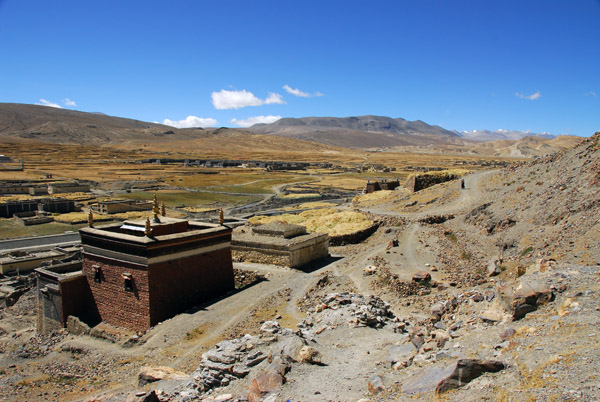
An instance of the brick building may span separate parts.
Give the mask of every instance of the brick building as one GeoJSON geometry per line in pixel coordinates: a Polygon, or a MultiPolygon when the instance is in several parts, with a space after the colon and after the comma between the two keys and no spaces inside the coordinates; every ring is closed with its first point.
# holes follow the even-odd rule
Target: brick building
{"type": "Polygon", "coordinates": [[[153,221],[135,220],[95,228],[91,227],[80,229],[83,251],[82,269],[91,292],[92,302],[101,320],[113,325],[139,330],[145,330],[158,323],[205,301],[233,289],[234,281],[231,254],[231,228],[222,225],[155,216],[153,221]]]}

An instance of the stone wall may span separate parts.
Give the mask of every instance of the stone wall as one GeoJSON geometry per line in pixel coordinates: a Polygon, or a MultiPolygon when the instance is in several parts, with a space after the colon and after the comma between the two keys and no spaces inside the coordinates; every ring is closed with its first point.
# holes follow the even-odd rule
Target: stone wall
{"type": "Polygon", "coordinates": [[[367,228],[350,234],[335,236],[331,236],[329,242],[331,246],[340,246],[348,244],[355,244],[361,242],[372,234],[378,229],[379,225],[375,223],[367,228]]]}
{"type": "Polygon", "coordinates": [[[458,175],[439,173],[441,174],[433,174],[411,175],[408,177],[404,185],[405,188],[413,192],[417,192],[418,191],[432,186],[441,183],[458,179],[458,175]]]}

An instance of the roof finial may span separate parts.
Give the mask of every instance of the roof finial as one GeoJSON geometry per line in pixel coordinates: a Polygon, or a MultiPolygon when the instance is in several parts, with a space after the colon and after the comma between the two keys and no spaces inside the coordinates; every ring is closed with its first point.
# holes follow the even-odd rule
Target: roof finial
{"type": "Polygon", "coordinates": [[[219,212],[219,221],[220,225],[223,225],[224,223],[224,212],[222,208],[221,208],[219,212]]]}
{"type": "Polygon", "coordinates": [[[88,218],[88,225],[91,229],[93,226],[94,221],[93,212],[91,208],[90,207],[88,218]]]}
{"type": "Polygon", "coordinates": [[[148,216],[145,225],[145,235],[149,237],[151,236],[151,232],[152,232],[150,219],[148,216]]]}
{"type": "Polygon", "coordinates": [[[166,207],[164,202],[162,202],[161,205],[161,214],[164,218],[166,215],[166,207]]]}
{"type": "Polygon", "coordinates": [[[153,201],[153,216],[154,214],[153,222],[158,223],[160,223],[160,219],[158,218],[159,212],[159,206],[156,194],[154,194],[153,201]]]}

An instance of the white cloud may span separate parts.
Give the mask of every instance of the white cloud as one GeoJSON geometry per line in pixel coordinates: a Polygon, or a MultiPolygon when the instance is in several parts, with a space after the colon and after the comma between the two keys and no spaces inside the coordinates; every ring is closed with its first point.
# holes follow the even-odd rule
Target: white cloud
{"type": "Polygon", "coordinates": [[[40,99],[38,103],[36,103],[36,105],[40,105],[52,107],[62,109],[62,108],[59,104],[45,100],[46,99],[40,99]]]}
{"type": "Polygon", "coordinates": [[[530,95],[526,95],[522,93],[516,92],[516,96],[523,99],[534,100],[535,100],[541,97],[541,95],[540,91],[538,91],[530,95]]]}
{"type": "Polygon", "coordinates": [[[65,98],[63,101],[63,103],[67,106],[77,107],[77,106],[76,102],[68,98],[65,98]]]}
{"type": "Polygon", "coordinates": [[[267,104],[284,104],[287,103],[283,100],[281,95],[276,93],[270,92],[269,91],[269,95],[267,99],[265,99],[264,103],[267,104]]]}
{"type": "Polygon", "coordinates": [[[595,98],[597,98],[597,93],[593,91],[591,91],[587,93],[586,96],[591,96],[595,98]]]}
{"type": "Polygon", "coordinates": [[[283,88],[284,89],[289,93],[296,96],[301,97],[309,97],[312,96],[308,93],[304,92],[299,89],[294,89],[292,88],[288,85],[284,85],[283,88]]]}
{"type": "Polygon", "coordinates": [[[313,94],[301,91],[300,89],[295,89],[286,84],[283,87],[284,90],[293,95],[299,97],[310,97],[315,96],[319,97],[324,95],[320,92],[317,92],[313,94]]]}
{"type": "Polygon", "coordinates": [[[210,118],[202,118],[190,115],[184,120],[175,121],[168,119],[164,119],[163,124],[178,128],[204,127],[211,127],[217,125],[217,120],[210,118]]]}
{"type": "Polygon", "coordinates": [[[274,93],[269,93],[269,96],[264,100],[258,98],[251,92],[245,90],[235,91],[222,90],[218,92],[212,92],[211,96],[213,105],[217,109],[237,109],[249,106],[260,106],[264,104],[285,104],[280,94],[274,93]]]}
{"type": "Polygon", "coordinates": [[[267,115],[269,116],[256,116],[241,120],[233,119],[230,122],[234,124],[241,127],[249,127],[255,124],[263,123],[266,124],[270,124],[282,118],[280,116],[267,115]]]}

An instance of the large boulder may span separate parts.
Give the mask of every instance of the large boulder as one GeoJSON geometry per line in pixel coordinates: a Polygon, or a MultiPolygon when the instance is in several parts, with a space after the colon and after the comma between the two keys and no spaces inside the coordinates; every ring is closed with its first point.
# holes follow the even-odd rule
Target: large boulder
{"type": "Polygon", "coordinates": [[[498,286],[498,291],[501,301],[512,316],[514,321],[520,319],[530,312],[534,311],[541,305],[548,303],[554,299],[554,293],[545,280],[534,275],[525,275],[519,279],[516,285],[502,284],[498,286]]]}
{"type": "Polygon", "coordinates": [[[505,368],[505,364],[499,361],[487,360],[461,359],[456,362],[453,372],[439,383],[436,388],[436,393],[442,393],[452,389],[458,388],[487,372],[497,372],[502,370],[505,368]]]}
{"type": "Polygon", "coordinates": [[[164,380],[189,380],[191,377],[185,373],[176,370],[170,367],[165,366],[153,367],[148,367],[146,366],[141,368],[138,377],[138,385],[141,386],[154,382],[164,380]]]}

